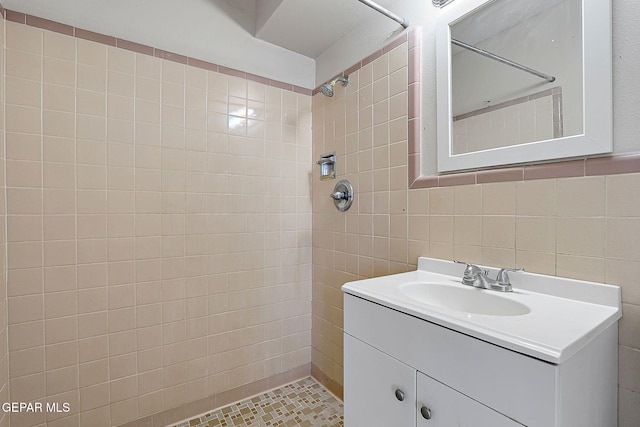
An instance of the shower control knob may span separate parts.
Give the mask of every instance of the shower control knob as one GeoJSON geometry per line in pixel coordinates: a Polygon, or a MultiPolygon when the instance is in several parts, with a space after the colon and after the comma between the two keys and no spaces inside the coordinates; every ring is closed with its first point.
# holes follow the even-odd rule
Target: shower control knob
{"type": "Polygon", "coordinates": [[[431,410],[425,406],[422,406],[420,410],[420,412],[423,418],[428,420],[432,418],[431,410]]]}
{"type": "Polygon", "coordinates": [[[403,401],[405,396],[403,391],[399,389],[396,389],[395,392],[395,397],[396,397],[398,401],[403,401]]]}
{"type": "Polygon", "coordinates": [[[341,180],[336,184],[332,193],[330,193],[330,196],[333,200],[335,206],[339,211],[343,212],[349,209],[353,202],[354,198],[354,190],[352,184],[347,180],[341,180]]]}

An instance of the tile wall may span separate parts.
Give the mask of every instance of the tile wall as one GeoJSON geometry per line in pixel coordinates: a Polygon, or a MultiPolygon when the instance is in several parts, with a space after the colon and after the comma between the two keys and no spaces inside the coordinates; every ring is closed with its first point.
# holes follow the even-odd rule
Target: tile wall
{"type": "Polygon", "coordinates": [[[337,179],[349,179],[355,188],[356,194],[353,206],[345,213],[338,212],[329,196],[336,181],[319,181],[319,170],[314,169],[313,182],[313,228],[314,238],[313,267],[313,367],[315,375],[337,394],[342,395],[342,297],[340,286],[346,281],[404,271],[409,268],[407,249],[407,217],[408,95],[408,42],[406,41],[350,74],[348,87],[337,89],[333,99],[316,93],[313,98],[313,159],[319,158],[324,153],[337,151],[337,179]]]}
{"type": "MultiPolygon", "coordinates": [[[[70,413],[13,414],[12,426],[119,425],[175,408],[181,408],[154,423],[161,425],[187,417],[185,406],[196,401],[195,414],[212,408],[216,400],[206,398],[253,383],[267,386],[272,378],[289,379],[287,372],[308,373],[311,356],[311,96],[30,26],[6,21],[6,164],[8,276],[9,381],[12,401],[70,402],[70,413]]],[[[0,378],[6,370],[6,352],[0,352],[0,378]]]]}
{"type": "MultiPolygon", "coordinates": [[[[619,427],[635,427],[640,416],[640,290],[637,279],[640,275],[640,173],[622,173],[629,162],[622,157],[620,161],[607,161],[609,174],[568,178],[530,179],[520,171],[512,181],[458,185],[469,173],[438,180],[440,187],[407,190],[407,117],[404,85],[407,49],[406,44],[352,73],[350,85],[332,99],[316,93],[313,98],[313,158],[336,149],[338,162],[338,179],[350,179],[356,192],[354,206],[345,213],[337,212],[328,196],[336,181],[318,181],[318,170],[314,169],[313,196],[313,374],[337,394],[341,393],[343,381],[342,354],[343,301],[340,286],[347,281],[415,269],[418,256],[462,260],[489,265],[523,267],[532,272],[610,283],[622,286],[623,318],[620,324],[619,427]]],[[[576,165],[581,175],[585,175],[585,161],[550,166],[557,172],[576,165]]]]}

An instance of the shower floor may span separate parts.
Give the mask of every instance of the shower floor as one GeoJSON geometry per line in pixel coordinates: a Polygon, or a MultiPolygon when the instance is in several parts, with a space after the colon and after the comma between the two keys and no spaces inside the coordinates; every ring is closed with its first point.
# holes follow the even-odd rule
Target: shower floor
{"type": "Polygon", "coordinates": [[[210,427],[271,426],[292,427],[296,426],[309,427],[336,427],[344,425],[343,416],[343,404],[312,378],[309,377],[264,393],[249,399],[227,406],[193,419],[178,424],[174,427],[210,427]]]}

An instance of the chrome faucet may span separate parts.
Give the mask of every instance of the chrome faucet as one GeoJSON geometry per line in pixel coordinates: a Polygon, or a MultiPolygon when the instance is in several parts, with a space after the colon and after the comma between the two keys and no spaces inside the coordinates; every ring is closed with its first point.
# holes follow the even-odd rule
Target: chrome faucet
{"type": "Polygon", "coordinates": [[[510,272],[521,272],[525,270],[522,268],[518,269],[504,268],[500,269],[495,280],[488,277],[488,270],[483,270],[479,267],[473,264],[454,260],[455,263],[464,264],[466,265],[462,280],[462,284],[475,287],[503,292],[511,292],[512,288],[508,274],[510,272]]]}

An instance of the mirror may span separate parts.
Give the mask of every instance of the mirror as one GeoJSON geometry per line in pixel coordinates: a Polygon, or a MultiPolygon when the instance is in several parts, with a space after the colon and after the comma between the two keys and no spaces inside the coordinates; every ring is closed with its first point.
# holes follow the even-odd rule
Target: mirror
{"type": "Polygon", "coordinates": [[[437,32],[438,172],[448,172],[544,161],[612,152],[611,83],[611,0],[469,0],[449,5],[440,17],[437,32]]]}

